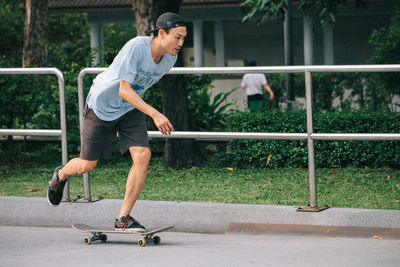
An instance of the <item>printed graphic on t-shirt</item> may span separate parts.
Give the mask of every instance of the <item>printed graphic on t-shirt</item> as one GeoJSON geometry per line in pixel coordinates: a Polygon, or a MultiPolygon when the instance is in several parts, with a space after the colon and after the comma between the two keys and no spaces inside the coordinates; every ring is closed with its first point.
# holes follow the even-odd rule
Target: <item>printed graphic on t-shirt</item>
{"type": "Polygon", "coordinates": [[[162,75],[162,73],[156,72],[145,71],[141,68],[138,68],[134,83],[133,82],[132,87],[138,95],[142,97],[145,91],[145,88],[147,88],[154,84],[159,80],[162,75]]]}

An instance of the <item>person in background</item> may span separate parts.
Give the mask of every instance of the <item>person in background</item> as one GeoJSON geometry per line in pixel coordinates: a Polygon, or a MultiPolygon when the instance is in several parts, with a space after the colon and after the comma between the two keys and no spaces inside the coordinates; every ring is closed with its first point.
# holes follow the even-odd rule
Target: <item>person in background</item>
{"type": "MultiPolygon", "coordinates": [[[[269,99],[272,100],[274,99],[274,94],[267,82],[265,75],[261,73],[248,73],[243,76],[241,87],[246,90],[248,105],[250,112],[259,111],[263,111],[263,89],[269,92],[269,99]]],[[[248,63],[248,66],[256,66],[256,62],[255,61],[248,63]]]]}

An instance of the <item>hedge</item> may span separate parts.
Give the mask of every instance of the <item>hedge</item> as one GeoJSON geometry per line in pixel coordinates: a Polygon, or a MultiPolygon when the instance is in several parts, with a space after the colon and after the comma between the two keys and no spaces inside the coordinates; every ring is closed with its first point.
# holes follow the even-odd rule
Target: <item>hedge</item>
{"type": "MultiPolygon", "coordinates": [[[[261,167],[266,166],[268,157],[272,155],[268,163],[268,167],[308,167],[307,140],[231,140],[227,147],[227,151],[216,155],[214,161],[218,161],[226,166],[247,167],[261,167]]],[[[400,142],[396,141],[337,141],[314,141],[315,147],[315,160],[317,168],[335,165],[347,166],[352,165],[360,167],[364,166],[379,167],[387,166],[400,167],[400,142]]],[[[314,133],[400,133],[400,114],[384,111],[380,112],[372,111],[347,111],[343,112],[322,112],[314,114],[314,133]]],[[[253,113],[238,113],[230,115],[228,122],[228,131],[239,132],[270,132],[293,133],[306,133],[306,114],[304,110],[289,111],[276,111],[253,113]]]]}

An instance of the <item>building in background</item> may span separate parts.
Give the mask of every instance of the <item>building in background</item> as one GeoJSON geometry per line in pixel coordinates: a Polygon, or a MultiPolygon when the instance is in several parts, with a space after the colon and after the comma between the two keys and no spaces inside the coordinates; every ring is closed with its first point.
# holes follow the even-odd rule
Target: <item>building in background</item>
{"type": "MultiPolygon", "coordinates": [[[[181,14],[188,23],[188,35],[182,54],[185,66],[207,67],[222,66],[243,66],[250,61],[256,61],[258,66],[279,66],[284,65],[284,46],[283,23],[275,21],[267,21],[258,27],[252,22],[241,23],[246,10],[239,4],[244,1],[234,0],[183,0],[181,6],[181,14]]],[[[390,25],[390,12],[398,4],[398,0],[365,0],[366,6],[355,9],[354,4],[339,12],[335,24],[322,28],[319,22],[312,22],[305,12],[293,7],[292,33],[294,65],[332,65],[363,64],[373,54],[373,47],[367,42],[373,30],[390,25]]],[[[101,61],[103,47],[107,45],[104,41],[104,24],[112,22],[135,22],[134,14],[130,0],[49,0],[49,12],[87,12],[91,31],[91,46],[99,50],[95,64],[101,61]]],[[[227,92],[240,85],[241,76],[230,75],[223,77],[219,77],[214,81],[215,93],[223,91],[227,92]]],[[[235,101],[237,108],[243,110],[246,105],[246,96],[244,90],[236,90],[226,101],[235,101]]]]}

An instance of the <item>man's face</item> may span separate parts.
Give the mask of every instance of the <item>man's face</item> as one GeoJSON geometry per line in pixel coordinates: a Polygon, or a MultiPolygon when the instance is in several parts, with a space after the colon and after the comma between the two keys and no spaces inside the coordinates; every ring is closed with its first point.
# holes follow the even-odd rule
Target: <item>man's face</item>
{"type": "Polygon", "coordinates": [[[164,30],[161,34],[161,30],[159,34],[161,38],[162,45],[166,52],[174,56],[178,54],[182,47],[184,42],[184,40],[187,34],[187,30],[186,27],[182,26],[181,27],[173,28],[170,29],[168,35],[164,30]]]}

